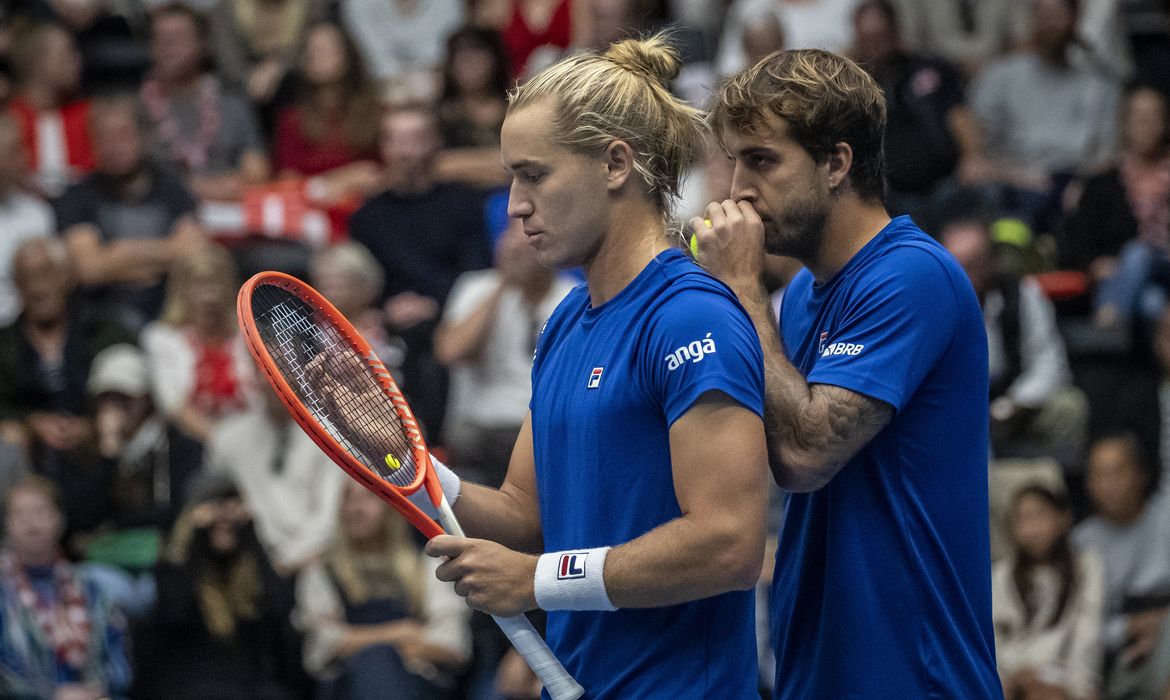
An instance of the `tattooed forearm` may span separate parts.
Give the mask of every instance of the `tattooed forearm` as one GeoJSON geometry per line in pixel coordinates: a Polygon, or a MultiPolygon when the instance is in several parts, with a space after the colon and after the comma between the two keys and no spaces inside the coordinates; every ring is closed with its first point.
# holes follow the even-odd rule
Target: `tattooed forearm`
{"type": "Polygon", "coordinates": [[[893,408],[886,403],[843,388],[827,385],[809,385],[803,375],[787,360],[778,332],[773,310],[766,292],[761,289],[738,293],[741,301],[752,318],[761,340],[765,370],[765,422],[770,464],[777,483],[785,489],[796,491],[814,490],[821,487],[893,418],[893,408]]]}

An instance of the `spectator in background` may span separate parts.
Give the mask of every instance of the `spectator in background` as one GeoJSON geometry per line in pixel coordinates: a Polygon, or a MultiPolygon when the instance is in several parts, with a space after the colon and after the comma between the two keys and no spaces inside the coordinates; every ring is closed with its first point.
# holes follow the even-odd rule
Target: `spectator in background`
{"type": "Polygon", "coordinates": [[[153,152],[159,161],[171,165],[184,175],[197,198],[211,200],[234,200],[240,198],[245,187],[269,180],[271,167],[252,107],[245,98],[227,90],[207,67],[209,31],[206,19],[184,5],[169,4],[152,11],[150,42],[152,68],[140,91],[152,130],[153,152]]]}
{"type": "Polygon", "coordinates": [[[19,125],[12,117],[0,112],[0,231],[4,231],[0,238],[0,328],[12,323],[20,312],[20,303],[12,279],[12,262],[17,248],[29,239],[46,237],[55,232],[54,216],[48,204],[24,190],[27,172],[19,125]]]}
{"type": "Polygon", "coordinates": [[[1123,6],[1133,6],[1132,0],[1081,0],[1078,24],[1073,49],[1073,60],[1084,67],[1101,72],[1120,82],[1128,80],[1133,73],[1134,67],[1126,29],[1123,6]]]}
{"type": "Polygon", "coordinates": [[[137,329],[158,315],[163,297],[163,280],[172,263],[205,245],[205,236],[194,220],[195,200],[179,180],[147,161],[137,104],[132,98],[114,98],[94,105],[91,124],[99,169],[66,192],[56,205],[57,223],[76,263],[78,281],[91,292],[118,309],[125,322],[137,329]]]}
{"type": "Polygon", "coordinates": [[[113,0],[21,0],[11,3],[14,23],[28,22],[32,23],[45,22],[60,25],[73,36],[79,48],[84,69],[81,80],[88,90],[98,94],[103,91],[132,89],[140,80],[145,68],[146,54],[136,35],[138,14],[142,3],[113,0]]]}
{"type": "Polygon", "coordinates": [[[37,24],[17,34],[12,49],[12,64],[18,83],[16,94],[9,104],[9,111],[18,121],[29,167],[34,176],[37,189],[46,196],[56,197],[95,169],[95,156],[89,129],[90,100],[78,98],[82,68],[81,59],[73,36],[61,26],[53,24],[37,24]]]}
{"type": "Polygon", "coordinates": [[[1063,267],[1085,271],[1096,288],[1095,317],[1101,325],[1108,326],[1127,321],[1138,311],[1152,268],[1170,252],[1170,102],[1165,95],[1148,87],[1136,87],[1127,94],[1122,111],[1121,128],[1122,151],[1118,163],[1106,171],[1089,177],[1077,204],[1067,221],[1060,242],[1060,257],[1063,267]]]}
{"type": "Polygon", "coordinates": [[[1068,469],[1080,464],[1088,417],[1088,406],[1083,394],[1072,385],[1067,355],[1056,323],[1053,305],[1035,280],[1001,270],[987,224],[976,219],[958,219],[944,224],[938,238],[964,268],[980,300],[988,339],[991,410],[992,448],[996,457],[1024,457],[1053,456],[1068,469]]]}
{"type": "Polygon", "coordinates": [[[1095,512],[1074,530],[1073,541],[1079,549],[1093,551],[1104,561],[1105,591],[1103,642],[1110,668],[1103,693],[1105,697],[1158,697],[1170,675],[1170,625],[1165,624],[1170,602],[1170,515],[1165,489],[1152,494],[1151,473],[1137,440],[1131,434],[1106,437],[1095,442],[1089,452],[1086,485],[1095,512]]]}
{"type": "MultiPolygon", "coordinates": [[[[19,446],[0,438],[0,505],[7,500],[7,496],[13,486],[29,474],[30,468],[25,451],[19,446]]],[[[5,516],[3,510],[0,510],[0,523],[2,523],[5,516]]],[[[4,532],[0,532],[1,538],[4,532]]]]}
{"type": "Polygon", "coordinates": [[[277,123],[274,144],[275,165],[280,175],[310,178],[309,192],[314,199],[333,202],[350,197],[364,198],[375,191],[379,182],[378,149],[378,121],[380,114],[375,88],[366,73],[355,45],[336,24],[319,22],[308,31],[296,82],[295,102],[281,110],[277,123]]]}
{"type": "Polygon", "coordinates": [[[230,414],[244,411],[253,395],[253,365],[239,331],[235,316],[235,300],[239,282],[231,255],[222,247],[209,245],[176,261],[169,274],[167,294],[161,317],[143,330],[141,339],[150,366],[153,398],[160,412],[184,434],[199,442],[206,442],[217,422],[230,414]]]}
{"type": "MultiPolygon", "coordinates": [[[[649,23],[645,9],[638,6],[634,0],[589,0],[589,10],[588,35],[581,36],[581,45],[593,49],[604,50],[617,41],[641,33],[647,29],[649,23]]],[[[683,43],[696,40],[689,36],[679,42],[683,43]]]]}
{"type": "Polygon", "coordinates": [[[359,47],[372,74],[385,88],[384,95],[391,101],[432,100],[438,91],[438,73],[446,40],[464,21],[465,3],[461,0],[340,0],[341,17],[344,25],[359,47]]]}
{"type": "Polygon", "coordinates": [[[908,213],[921,222],[948,184],[956,179],[968,184],[983,180],[991,175],[991,163],[983,156],[975,118],[965,104],[962,77],[952,65],[944,60],[910,52],[905,49],[900,36],[895,7],[892,0],[866,0],[858,5],[853,16],[854,37],[853,56],[875,79],[883,89],[887,108],[885,143],[887,187],[886,202],[891,214],[908,213]]]}
{"type": "Polygon", "coordinates": [[[743,40],[750,27],[760,25],[768,15],[775,16],[783,30],[785,49],[816,48],[841,53],[848,48],[850,37],[850,19],[858,0],[733,0],[727,12],[716,61],[716,69],[720,75],[730,75],[750,66],[743,40]]]}
{"type": "Polygon", "coordinates": [[[446,697],[456,674],[469,659],[471,648],[468,621],[470,611],[449,583],[440,582],[433,573],[439,562],[422,554],[406,522],[374,495],[352,480],[346,480],[340,513],[338,542],[321,559],[304,569],[297,580],[295,620],[305,635],[305,667],[321,683],[317,697],[323,700],[372,700],[385,697],[392,688],[392,697],[419,700],[446,697]]]}
{"type": "Polygon", "coordinates": [[[201,466],[202,447],[168,424],[156,410],[151,395],[150,373],[145,354],[133,345],[119,344],[108,347],[95,357],[87,389],[92,402],[97,446],[101,456],[114,464],[109,495],[115,531],[145,530],[157,538],[168,532],[185,501],[189,482],[201,466]]]}
{"type": "Polygon", "coordinates": [[[1122,375],[1102,388],[1100,395],[1093,395],[1092,407],[1094,411],[1091,424],[1097,432],[1126,430],[1134,433],[1141,442],[1143,453],[1155,458],[1151,480],[1161,488],[1166,482],[1166,475],[1170,473],[1170,306],[1161,313],[1154,326],[1151,343],[1155,366],[1150,371],[1140,368],[1130,376],[1122,375]]]}
{"type": "Polygon", "coordinates": [[[506,183],[505,173],[500,166],[500,132],[506,108],[506,94],[511,82],[502,36],[495,30],[468,26],[450,36],[443,68],[443,86],[437,109],[444,147],[436,165],[438,178],[488,187],[506,183]]]}
{"type": "Polygon", "coordinates": [[[283,700],[297,697],[299,652],[289,621],[293,599],[291,583],[277,577],[254,532],[251,515],[234,484],[227,477],[206,475],[192,485],[190,501],[177,521],[156,571],[158,602],[151,628],[142,635],[152,643],[143,650],[139,696],[174,700],[283,700]]]}
{"type": "Polygon", "coordinates": [[[235,88],[243,88],[253,104],[266,105],[276,96],[278,88],[296,62],[297,55],[302,52],[309,27],[325,17],[326,0],[220,0],[209,13],[210,35],[217,73],[235,88]]]}
{"type": "Polygon", "coordinates": [[[592,34],[591,0],[481,0],[475,5],[475,25],[496,29],[503,37],[513,78],[521,79],[531,76],[554,61],[571,48],[586,45],[592,34]]]}
{"type": "Polygon", "coordinates": [[[1170,6],[1163,0],[1129,0],[1121,7],[1127,37],[1133,54],[1136,80],[1154,85],[1164,92],[1170,92],[1170,10],[1170,6]]]}
{"type": "Polygon", "coordinates": [[[968,76],[977,76],[985,66],[1026,41],[1028,32],[1028,14],[1031,3],[1014,0],[961,0],[946,2],[934,0],[899,0],[899,15],[902,35],[912,50],[943,57],[963,68],[968,76]]]}
{"type": "Polygon", "coordinates": [[[108,513],[105,469],[92,450],[92,427],[85,410],[86,386],[94,356],[112,344],[132,341],[133,337],[108,310],[73,294],[75,286],[72,261],[63,243],[53,238],[29,240],[18,249],[14,259],[14,278],[25,310],[14,324],[0,330],[0,427],[7,439],[28,449],[34,468],[54,481],[60,488],[71,531],[88,531],[102,523],[108,513]]]}
{"type": "Polygon", "coordinates": [[[1008,700],[1041,700],[1052,697],[1067,700],[1090,700],[1097,697],[1102,664],[1101,632],[1104,579],[1101,562],[1093,552],[1076,552],[1069,543],[1073,513],[1065,498],[1044,486],[1034,484],[1023,487],[1013,498],[1010,520],[1013,553],[997,562],[992,571],[993,618],[996,636],[997,664],[1008,700]]]}
{"type": "Polygon", "coordinates": [[[1028,50],[997,60],[974,82],[971,104],[985,134],[988,154],[996,163],[996,178],[1003,183],[1004,207],[1020,215],[1035,230],[1047,233],[1052,215],[1058,210],[1063,189],[1072,176],[1099,166],[1115,154],[1115,132],[1119,93],[1118,84],[1094,71],[1072,65],[1069,51],[1077,21],[1078,0],[1033,0],[1028,50]]]}
{"type": "Polygon", "coordinates": [[[187,483],[201,466],[201,446],[169,426],[155,410],[150,395],[149,371],[142,351],[130,344],[117,344],[105,349],[95,357],[87,388],[92,412],[97,452],[105,467],[104,499],[108,500],[108,517],[94,537],[86,540],[83,553],[88,571],[126,615],[137,621],[146,617],[157,601],[153,573],[163,541],[185,501],[187,483]]]}
{"type": "Polygon", "coordinates": [[[446,435],[453,462],[470,479],[497,489],[502,483],[521,424],[527,414],[531,390],[531,371],[537,336],[555,307],[574,285],[537,262],[535,249],[528,244],[520,219],[514,219],[496,248],[496,268],[465,273],[456,280],[435,337],[435,356],[452,371],[446,435]]]}
{"type": "Polygon", "coordinates": [[[236,484],[255,521],[256,533],[280,575],[291,575],[323,552],[333,536],[341,490],[346,477],[292,419],[289,413],[273,392],[264,387],[261,404],[248,411],[226,418],[214,428],[207,446],[207,470],[227,476],[236,484]]]}
{"type": "Polygon", "coordinates": [[[310,278],[312,285],[354,325],[398,382],[402,382],[401,371],[405,353],[405,348],[400,338],[390,334],[386,326],[384,314],[379,305],[384,284],[384,274],[380,264],[363,245],[349,241],[330,246],[315,254],[310,263],[310,278]]]}
{"type": "Polygon", "coordinates": [[[384,308],[391,331],[400,334],[407,345],[403,390],[411,395],[411,404],[418,419],[437,435],[440,431],[446,399],[446,374],[433,356],[432,337],[440,311],[459,273],[485,268],[492,264],[486,235],[482,193],[462,184],[435,182],[435,163],[441,144],[436,115],[426,106],[407,106],[390,112],[382,119],[381,150],[388,189],[365,203],[350,219],[350,237],[366,246],[380,263],[385,274],[384,308]]]}
{"type": "Polygon", "coordinates": [[[745,60],[747,66],[753,65],[775,51],[783,50],[786,45],[784,28],[779,19],[774,13],[765,13],[759,17],[757,21],[748,22],[744,27],[741,39],[745,60]]]}
{"type": "Polygon", "coordinates": [[[0,557],[0,657],[0,693],[9,698],[42,698],[56,700],[93,700],[127,697],[132,678],[128,655],[125,621],[86,574],[61,556],[60,541],[65,528],[54,485],[34,475],[15,484],[4,498],[6,545],[0,557]]]}
{"type": "MultiPolygon", "coordinates": [[[[915,50],[943,56],[962,67],[970,78],[977,75],[1000,56],[1025,44],[1027,40],[1030,2],[1014,2],[1010,0],[962,0],[947,2],[927,0],[900,0],[903,34],[915,50]]],[[[1083,67],[1103,72],[1116,80],[1124,80],[1132,70],[1121,14],[1121,5],[1135,5],[1128,0],[1079,0],[1080,10],[1072,59],[1083,67]]]]}

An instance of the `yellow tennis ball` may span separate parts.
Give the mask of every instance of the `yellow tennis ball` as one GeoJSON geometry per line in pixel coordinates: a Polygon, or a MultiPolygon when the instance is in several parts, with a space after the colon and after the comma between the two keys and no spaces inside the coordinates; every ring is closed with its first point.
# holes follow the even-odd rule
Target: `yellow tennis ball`
{"type": "MultiPolygon", "coordinates": [[[[697,236],[692,233],[689,239],[689,247],[693,256],[697,259],[699,255],[697,236]]],[[[704,223],[709,227],[711,227],[712,223],[710,219],[704,219],[704,223]]]]}

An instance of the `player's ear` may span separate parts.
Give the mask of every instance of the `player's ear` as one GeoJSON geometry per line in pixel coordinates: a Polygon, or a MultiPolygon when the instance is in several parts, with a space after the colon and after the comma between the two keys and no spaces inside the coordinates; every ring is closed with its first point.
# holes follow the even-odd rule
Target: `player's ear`
{"type": "Polygon", "coordinates": [[[852,164],[853,155],[851,146],[847,142],[841,141],[834,144],[829,151],[827,159],[828,171],[828,183],[831,191],[839,190],[848,177],[852,164]]]}
{"type": "Polygon", "coordinates": [[[611,191],[620,190],[626,183],[634,172],[634,156],[632,148],[624,140],[616,139],[606,147],[604,155],[606,170],[607,189],[611,191]]]}

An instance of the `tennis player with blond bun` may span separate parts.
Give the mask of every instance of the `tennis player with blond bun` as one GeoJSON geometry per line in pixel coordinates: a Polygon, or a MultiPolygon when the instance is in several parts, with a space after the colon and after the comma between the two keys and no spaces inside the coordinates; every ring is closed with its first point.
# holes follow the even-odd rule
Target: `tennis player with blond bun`
{"type": "Polygon", "coordinates": [[[576,54],[548,68],[514,91],[502,131],[503,164],[513,176],[508,211],[521,221],[542,265],[584,268],[588,284],[571,291],[549,320],[536,348],[530,409],[513,452],[505,483],[499,491],[460,482],[448,469],[437,467],[445,493],[472,540],[439,535],[426,546],[429,555],[450,557],[436,572],[478,609],[507,616],[538,607],[548,610],[547,638],[554,652],[591,698],[736,699],[757,697],[753,588],[762,567],[768,464],[762,418],[763,369],[759,338],[733,292],[673,246],[665,224],[684,169],[694,161],[704,141],[703,117],[668,93],[663,84],[678,72],[679,59],[661,37],[619,42],[604,52],[576,54]]]}
{"type": "Polygon", "coordinates": [[[700,262],[733,288],[752,317],[763,343],[766,374],[766,423],[772,472],[780,486],[789,490],[772,585],[772,628],[777,664],[774,697],[786,699],[1002,698],[995,665],[991,619],[987,465],[988,445],[987,345],[979,304],[960,266],[907,217],[889,218],[883,204],[882,142],[886,115],[882,90],[857,64],[825,51],[779,51],[725,83],[716,95],[710,122],[734,162],[731,199],[707,207],[708,220],[692,220],[700,262]],[[806,266],[784,292],[778,336],[772,304],[760,282],[764,252],[795,257],[806,266]]]}

